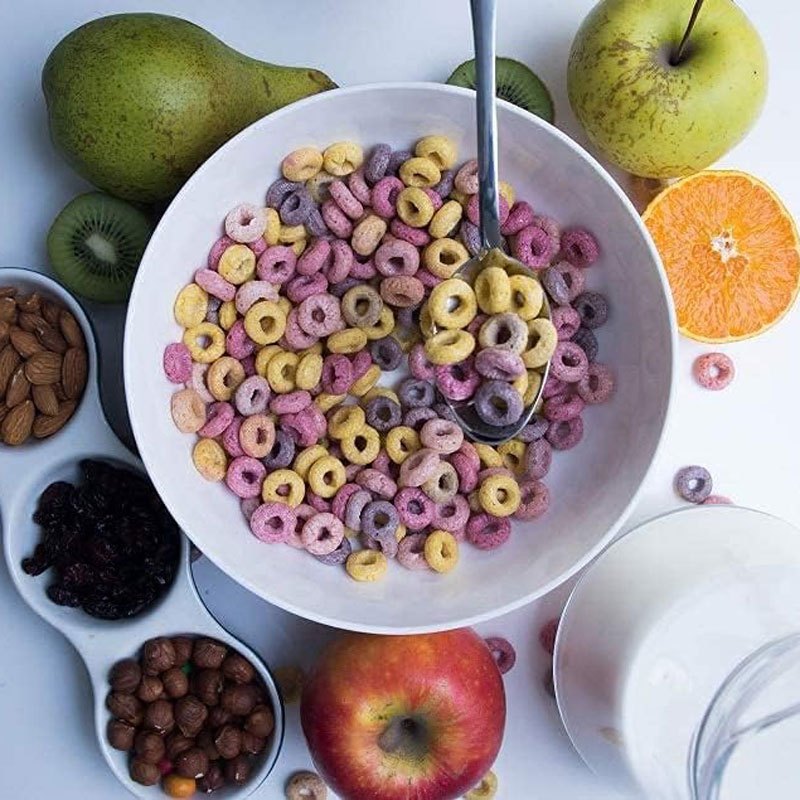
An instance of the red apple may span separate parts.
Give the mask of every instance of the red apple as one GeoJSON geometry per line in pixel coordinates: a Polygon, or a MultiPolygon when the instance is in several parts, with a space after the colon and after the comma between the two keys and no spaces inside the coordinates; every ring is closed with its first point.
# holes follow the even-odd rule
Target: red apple
{"type": "Polygon", "coordinates": [[[344,800],[455,800],[477,784],[493,764],[501,744],[505,722],[505,696],[502,680],[492,655],[482,639],[473,630],[463,629],[442,633],[410,636],[344,635],[325,650],[305,685],[301,705],[301,723],[313,760],[324,781],[344,800]]]}

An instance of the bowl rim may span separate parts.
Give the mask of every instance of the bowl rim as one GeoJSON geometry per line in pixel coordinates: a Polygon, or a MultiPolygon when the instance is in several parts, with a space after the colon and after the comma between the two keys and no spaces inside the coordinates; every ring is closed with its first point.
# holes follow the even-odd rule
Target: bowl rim
{"type": "MultiPolygon", "coordinates": [[[[304,608],[300,603],[274,597],[268,589],[240,576],[234,564],[224,555],[208,556],[214,564],[233,580],[262,599],[304,619],[339,629],[387,635],[405,635],[435,632],[473,625],[510,613],[553,591],[578,573],[606,548],[626,521],[642,495],[643,489],[663,448],[675,400],[676,388],[678,328],[668,280],[659,253],[640,215],[629,198],[604,166],[575,140],[545,120],[498,97],[498,107],[524,120],[527,124],[541,127],[589,165],[600,180],[608,186],[631,216],[650,254],[664,296],[668,322],[670,351],[667,399],[656,444],[638,486],[616,520],[584,555],[547,583],[499,607],[446,622],[426,625],[398,626],[354,622],[304,608]]],[[[157,227],[168,220],[178,202],[191,192],[207,170],[241,142],[275,120],[294,114],[321,102],[331,102],[332,98],[380,92],[432,92],[473,97],[474,90],[434,82],[415,81],[411,82],[375,82],[324,91],[288,105],[253,122],[225,143],[203,162],[180,189],[164,212],[157,227]]],[[[194,540],[184,516],[166,502],[162,482],[153,468],[156,449],[141,446],[147,439],[147,426],[131,399],[128,387],[133,384],[133,342],[130,332],[132,319],[140,310],[142,281],[137,273],[127,307],[123,347],[123,372],[126,400],[131,426],[141,459],[153,484],[178,524],[190,539],[194,540]]],[[[147,261],[155,237],[154,233],[139,263],[147,261]]]]}

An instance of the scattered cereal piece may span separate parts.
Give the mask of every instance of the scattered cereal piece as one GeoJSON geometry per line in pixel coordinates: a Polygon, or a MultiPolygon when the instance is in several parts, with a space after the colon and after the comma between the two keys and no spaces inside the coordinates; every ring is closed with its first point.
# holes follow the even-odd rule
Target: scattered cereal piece
{"type": "Polygon", "coordinates": [[[693,366],[693,373],[697,381],[702,387],[714,391],[718,391],[727,387],[733,380],[735,376],[735,367],[732,359],[723,353],[713,352],[696,357],[693,366]]]}
{"type": "Polygon", "coordinates": [[[465,800],[492,800],[496,794],[498,786],[498,781],[496,776],[493,771],[489,771],[481,780],[479,784],[465,795],[465,800]]]}
{"type": "Polygon", "coordinates": [[[675,489],[682,498],[693,503],[702,503],[709,497],[713,488],[712,476],[703,466],[693,465],[680,469],[675,477],[675,489]]]}
{"type": "Polygon", "coordinates": [[[493,637],[487,637],[485,641],[491,652],[497,664],[500,673],[504,674],[510,671],[516,663],[516,652],[514,648],[508,640],[502,637],[495,636],[493,637]]]}
{"type": "Polygon", "coordinates": [[[540,630],[539,635],[539,641],[541,646],[548,654],[553,655],[555,646],[555,642],[559,623],[559,618],[552,618],[545,623],[540,630]]]}
{"type": "Polygon", "coordinates": [[[300,698],[306,678],[304,670],[299,665],[284,665],[273,670],[273,676],[281,693],[284,703],[289,704],[297,702],[300,698]]]}

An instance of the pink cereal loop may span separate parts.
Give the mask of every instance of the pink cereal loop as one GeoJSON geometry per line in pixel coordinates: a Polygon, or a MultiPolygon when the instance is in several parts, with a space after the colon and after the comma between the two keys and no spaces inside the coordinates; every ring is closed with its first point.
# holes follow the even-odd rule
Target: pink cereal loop
{"type": "Polygon", "coordinates": [[[330,242],[324,239],[319,239],[306,249],[297,261],[296,268],[297,274],[307,276],[320,272],[332,262],[331,246],[330,242]]]}
{"type": "Polygon", "coordinates": [[[225,479],[227,486],[240,498],[257,497],[261,492],[261,486],[266,473],[266,468],[258,459],[247,456],[240,456],[233,459],[229,465],[225,479]]]}
{"type": "Polygon", "coordinates": [[[386,219],[390,219],[396,216],[396,199],[400,192],[405,188],[403,182],[398,178],[394,176],[387,176],[382,178],[373,186],[371,198],[373,210],[380,216],[386,219]]]}
{"type": "Polygon", "coordinates": [[[356,199],[365,205],[371,205],[371,190],[364,177],[364,172],[363,167],[360,167],[349,175],[347,179],[348,187],[356,199]]]}
{"type": "Polygon", "coordinates": [[[235,297],[235,305],[237,312],[241,315],[245,315],[252,305],[256,302],[263,299],[277,302],[279,295],[277,288],[271,283],[261,280],[251,280],[243,284],[236,290],[235,297]]]}
{"type": "Polygon", "coordinates": [[[288,541],[291,534],[295,531],[297,520],[294,510],[284,503],[276,502],[260,504],[253,513],[250,519],[250,528],[255,537],[266,543],[284,543],[288,541]]]}
{"type": "Polygon", "coordinates": [[[227,427],[222,435],[222,444],[227,453],[234,458],[244,456],[244,452],[239,440],[239,434],[241,426],[244,421],[244,417],[240,416],[236,416],[232,422],[227,427]]]}
{"type": "Polygon", "coordinates": [[[316,336],[306,333],[300,326],[297,319],[297,309],[293,308],[287,317],[286,325],[282,339],[288,349],[295,351],[303,350],[312,346],[320,339],[316,336]]]}
{"type": "Polygon", "coordinates": [[[240,317],[233,325],[226,335],[226,351],[232,357],[240,360],[254,353],[255,349],[255,343],[250,339],[245,330],[243,321],[240,317]]]}
{"type": "Polygon", "coordinates": [[[530,204],[525,201],[517,201],[511,208],[505,222],[501,227],[501,233],[506,236],[514,235],[524,228],[534,224],[534,211],[530,204]]]}
{"type": "Polygon", "coordinates": [[[463,193],[471,195],[476,194],[479,188],[478,169],[478,164],[477,159],[470,159],[462,165],[456,174],[454,180],[454,185],[457,190],[463,193]]]}
{"type": "Polygon", "coordinates": [[[579,313],[572,306],[557,306],[551,309],[551,321],[556,329],[557,335],[559,342],[570,340],[578,330],[581,324],[581,319],[579,313]]]}
{"type": "Polygon", "coordinates": [[[379,246],[374,255],[374,262],[377,272],[384,276],[394,276],[398,275],[411,276],[419,270],[420,256],[418,249],[412,243],[399,239],[395,239],[379,246]]]}
{"type": "Polygon", "coordinates": [[[328,281],[322,274],[318,273],[311,276],[298,275],[291,279],[286,286],[285,293],[288,298],[296,305],[312,295],[326,293],[328,286],[328,281]]]}
{"type": "Polygon", "coordinates": [[[188,381],[189,388],[193,388],[199,395],[204,402],[208,404],[214,402],[215,399],[208,389],[206,382],[206,374],[209,368],[210,364],[202,364],[196,363],[191,366],[191,376],[188,381]]]}
{"type": "Polygon", "coordinates": [[[352,235],[353,227],[351,222],[345,214],[333,200],[329,199],[322,204],[321,211],[323,219],[330,230],[334,235],[342,239],[348,239],[352,235]]]}
{"type": "Polygon", "coordinates": [[[372,356],[368,350],[364,349],[356,353],[351,357],[351,361],[353,372],[353,382],[357,381],[364,376],[373,364],[372,356]]]}
{"type": "Polygon", "coordinates": [[[391,221],[390,227],[391,233],[399,239],[409,242],[417,247],[425,247],[431,240],[430,234],[424,229],[420,228],[414,228],[402,222],[398,217],[391,221]]]}
{"type": "Polygon", "coordinates": [[[223,278],[217,271],[210,269],[200,269],[195,272],[194,279],[195,283],[205,290],[205,291],[223,301],[229,301],[233,299],[236,291],[235,286],[223,278]]]}
{"type": "Polygon", "coordinates": [[[330,195],[333,200],[346,215],[352,220],[359,220],[364,213],[364,206],[353,194],[343,180],[337,180],[330,183],[328,188],[330,195]]]}
{"type": "MultiPolygon", "coordinates": [[[[193,365],[190,352],[184,343],[171,343],[165,348],[163,356],[163,370],[168,380],[173,383],[185,383],[191,380],[193,375],[193,365]]],[[[212,401],[203,398],[206,403],[212,401]]]]}
{"type": "Polygon", "coordinates": [[[257,261],[257,274],[260,279],[275,284],[282,284],[289,280],[295,273],[297,257],[291,247],[279,245],[275,245],[266,249],[257,261]]]}
{"type": "MultiPolygon", "coordinates": [[[[479,225],[480,212],[479,205],[479,196],[476,194],[471,197],[468,203],[466,211],[469,221],[475,225],[479,225]]],[[[501,226],[506,222],[509,214],[509,207],[507,202],[504,197],[500,196],[499,201],[499,219],[501,226]]]]}
{"type": "Polygon", "coordinates": [[[439,210],[442,206],[443,202],[442,198],[437,192],[430,188],[424,188],[423,191],[426,194],[433,204],[434,212],[439,210]]]}
{"type": "Polygon", "coordinates": [[[269,401],[269,408],[272,413],[280,415],[285,414],[295,414],[302,410],[312,403],[312,399],[310,393],[304,390],[296,390],[285,394],[276,395],[269,401]]]}
{"type": "Polygon", "coordinates": [[[718,391],[727,387],[733,380],[735,376],[735,365],[731,358],[725,354],[718,352],[712,352],[698,356],[693,364],[693,374],[698,383],[704,388],[713,391],[718,391]]]}
{"type": "Polygon", "coordinates": [[[199,436],[205,438],[215,438],[222,435],[234,418],[234,410],[231,404],[226,402],[213,402],[207,408],[207,414],[205,423],[198,432],[199,436]]]}
{"type": "Polygon", "coordinates": [[[354,258],[350,272],[350,277],[366,280],[374,277],[377,273],[374,264],[373,259],[369,258],[363,261],[356,258],[354,258]]]}
{"type": "Polygon", "coordinates": [[[332,262],[325,268],[325,275],[329,283],[333,284],[341,282],[350,275],[355,260],[353,250],[348,242],[341,240],[333,240],[331,244],[332,262]]]}
{"type": "Polygon", "coordinates": [[[226,235],[222,235],[212,246],[209,252],[207,263],[208,269],[216,270],[220,259],[223,253],[231,246],[235,244],[234,240],[226,235]]]}

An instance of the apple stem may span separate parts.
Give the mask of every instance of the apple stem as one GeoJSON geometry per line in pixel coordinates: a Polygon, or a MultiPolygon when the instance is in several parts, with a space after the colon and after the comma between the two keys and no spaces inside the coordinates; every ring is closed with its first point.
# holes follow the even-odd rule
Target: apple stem
{"type": "Polygon", "coordinates": [[[685,49],[698,17],[705,0],[696,0],[684,35],[676,51],[670,59],[670,66],[678,66],[683,60],[685,49]]]}

